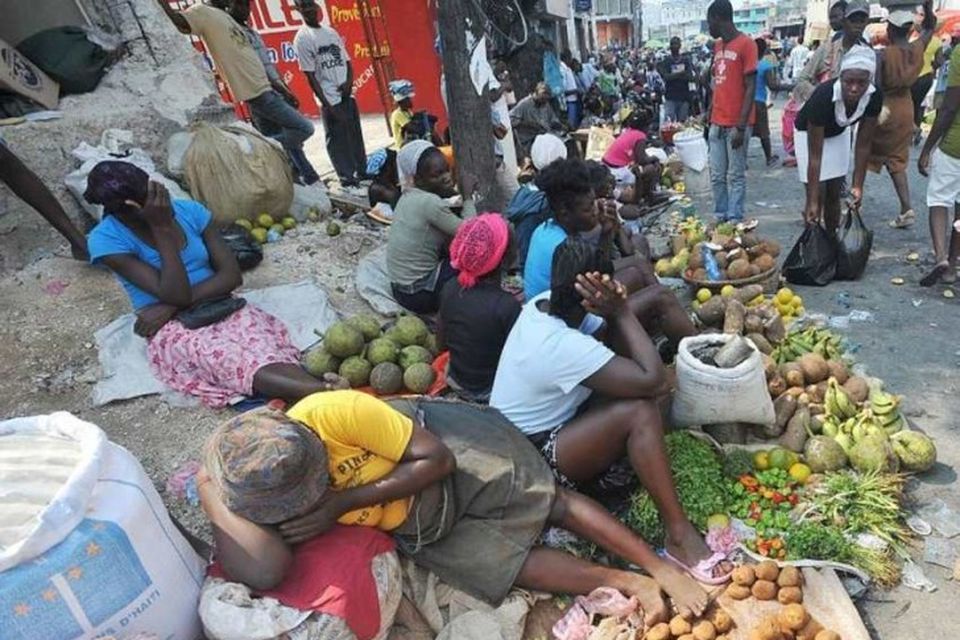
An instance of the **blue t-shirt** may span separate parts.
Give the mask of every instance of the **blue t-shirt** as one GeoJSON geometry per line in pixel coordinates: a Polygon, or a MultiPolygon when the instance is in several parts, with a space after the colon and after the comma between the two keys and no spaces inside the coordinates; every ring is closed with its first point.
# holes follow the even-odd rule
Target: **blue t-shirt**
{"type": "MultiPolygon", "coordinates": [[[[173,200],[172,205],[175,219],[186,237],[186,244],[179,253],[191,286],[206,280],[214,275],[207,249],[202,236],[203,232],[212,220],[212,214],[200,203],[189,200],[173,200]]],[[[88,237],[88,247],[91,263],[96,264],[107,255],[130,254],[160,271],[161,261],[158,251],[145,243],[118,219],[111,215],[105,215],[100,223],[93,228],[88,237]]],[[[129,296],[134,310],[158,302],[158,298],[144,291],[129,281],[117,275],[129,296]]]]}
{"type": "Polygon", "coordinates": [[[758,61],[757,70],[755,96],[755,101],[766,103],[768,95],[768,90],[766,74],[768,70],[776,68],[776,65],[765,58],[758,61]]]}
{"type": "Polygon", "coordinates": [[[550,282],[553,256],[557,248],[567,237],[566,231],[552,219],[548,219],[539,225],[532,234],[523,272],[525,300],[530,300],[541,293],[550,289],[550,282]]]}

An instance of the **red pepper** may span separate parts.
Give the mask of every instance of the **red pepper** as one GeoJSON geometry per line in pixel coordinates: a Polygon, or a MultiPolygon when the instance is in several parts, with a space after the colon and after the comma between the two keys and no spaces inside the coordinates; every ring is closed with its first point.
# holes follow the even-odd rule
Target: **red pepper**
{"type": "Polygon", "coordinates": [[[774,504],[780,504],[787,498],[778,492],[774,492],[772,498],[771,498],[774,504]]]}
{"type": "Polygon", "coordinates": [[[791,494],[788,499],[788,500],[791,505],[796,505],[799,501],[799,497],[795,494],[791,494]]]}
{"type": "Polygon", "coordinates": [[[759,481],[752,476],[748,475],[742,475],[739,480],[741,484],[748,488],[751,487],[755,487],[759,485],[759,481]]]}

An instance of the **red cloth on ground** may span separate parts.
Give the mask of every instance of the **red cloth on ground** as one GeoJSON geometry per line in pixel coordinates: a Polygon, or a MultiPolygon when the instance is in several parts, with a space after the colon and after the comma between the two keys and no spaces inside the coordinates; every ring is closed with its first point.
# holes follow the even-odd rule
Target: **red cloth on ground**
{"type": "MultiPolygon", "coordinates": [[[[379,631],[380,621],[379,601],[376,586],[371,569],[371,562],[374,557],[395,548],[392,538],[379,530],[369,527],[336,525],[331,531],[301,544],[295,548],[293,561],[283,582],[274,590],[253,592],[258,596],[274,598],[286,606],[304,611],[310,610],[338,617],[344,620],[359,640],[369,640],[379,631]]],[[[218,560],[208,568],[208,576],[230,580],[218,560]]]]}

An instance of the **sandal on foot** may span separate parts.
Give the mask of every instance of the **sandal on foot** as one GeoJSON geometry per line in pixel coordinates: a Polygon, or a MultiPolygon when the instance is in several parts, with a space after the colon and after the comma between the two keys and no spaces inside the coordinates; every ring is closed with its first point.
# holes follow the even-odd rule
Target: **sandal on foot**
{"type": "Polygon", "coordinates": [[[897,229],[905,229],[910,227],[916,222],[916,216],[914,211],[911,209],[898,215],[894,220],[889,223],[890,227],[897,229]]]}
{"type": "Polygon", "coordinates": [[[714,586],[724,584],[729,581],[733,570],[721,576],[714,576],[713,571],[720,563],[728,560],[728,555],[717,551],[707,558],[702,560],[692,567],[682,562],[665,549],[661,549],[659,553],[662,557],[672,562],[689,575],[700,583],[714,586]]]}
{"type": "Polygon", "coordinates": [[[957,282],[958,278],[956,268],[947,268],[946,274],[945,272],[941,277],[941,283],[946,284],[953,284],[957,282]]]}
{"type": "Polygon", "coordinates": [[[919,284],[923,287],[929,287],[938,283],[942,277],[948,273],[950,267],[948,262],[944,261],[937,264],[920,280],[919,284]]]}

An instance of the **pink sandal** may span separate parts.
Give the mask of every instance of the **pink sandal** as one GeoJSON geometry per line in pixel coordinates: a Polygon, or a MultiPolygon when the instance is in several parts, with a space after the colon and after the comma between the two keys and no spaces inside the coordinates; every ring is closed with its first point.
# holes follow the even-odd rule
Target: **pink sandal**
{"type": "Polygon", "coordinates": [[[733,571],[732,570],[725,575],[717,577],[713,576],[713,570],[722,562],[728,559],[728,555],[720,552],[716,552],[706,559],[702,560],[692,567],[684,563],[672,555],[667,549],[662,549],[659,554],[666,559],[672,562],[696,580],[701,583],[713,586],[724,584],[729,581],[733,571]]]}

